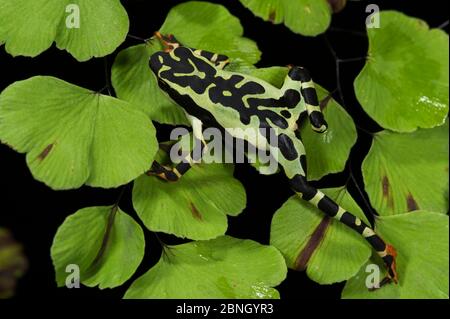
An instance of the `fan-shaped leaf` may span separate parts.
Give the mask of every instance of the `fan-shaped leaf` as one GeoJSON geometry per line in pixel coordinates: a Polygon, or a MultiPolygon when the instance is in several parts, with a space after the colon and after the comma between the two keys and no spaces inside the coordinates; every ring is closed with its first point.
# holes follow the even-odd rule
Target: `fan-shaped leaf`
{"type": "Polygon", "coordinates": [[[160,28],[160,32],[164,34],[174,34],[179,41],[185,45],[227,55],[231,58],[240,58],[252,64],[254,64],[259,61],[261,54],[257,47],[255,42],[242,37],[244,31],[238,18],[234,17],[224,6],[200,1],[191,1],[179,5],[173,8],[169,13],[164,23],[160,28]]]}
{"type": "Polygon", "coordinates": [[[376,121],[385,128],[401,132],[413,131],[419,127],[429,128],[444,124],[448,111],[449,45],[448,36],[444,31],[437,29],[430,30],[425,22],[394,11],[380,12],[380,28],[374,28],[368,29],[369,44],[369,51],[366,65],[355,81],[355,90],[357,98],[367,113],[376,121]]]}
{"type": "Polygon", "coordinates": [[[145,274],[134,282],[126,293],[125,298],[275,298],[279,298],[278,291],[271,287],[277,286],[286,277],[286,267],[282,256],[274,247],[261,245],[253,241],[237,239],[225,236],[213,240],[187,243],[182,245],[166,247],[159,262],[145,274]]]}
{"type": "MultiPolygon", "coordinates": [[[[142,176],[136,180],[133,191],[133,205],[140,218],[150,230],[168,233],[184,238],[199,240],[210,239],[224,234],[227,229],[227,215],[236,216],[245,208],[246,199],[244,187],[233,177],[233,166],[224,164],[211,163],[195,165],[184,175],[177,182],[171,183],[154,176],[142,176]]],[[[162,161],[167,163],[167,157],[162,161]]]]}
{"type": "Polygon", "coordinates": [[[330,25],[332,9],[327,0],[269,0],[265,1],[257,0],[240,0],[243,5],[252,11],[255,15],[275,24],[283,23],[294,32],[309,36],[315,36],[325,31],[330,25]]]}
{"type": "Polygon", "coordinates": [[[55,40],[58,48],[68,50],[78,61],[84,61],[94,57],[104,56],[113,52],[124,40],[128,31],[129,23],[127,14],[119,0],[16,0],[2,0],[0,4],[0,44],[6,43],[6,50],[14,56],[21,55],[34,57],[47,50],[55,40]]]}
{"type": "Polygon", "coordinates": [[[380,215],[391,215],[420,209],[444,213],[448,212],[448,164],[449,160],[448,129],[448,122],[443,126],[432,129],[420,129],[415,132],[407,134],[394,133],[386,131],[376,134],[370,151],[363,163],[363,175],[367,192],[373,206],[380,215]]]}
{"type": "Polygon", "coordinates": [[[144,114],[135,110],[126,102],[81,88],[55,78],[38,76],[12,84],[0,94],[0,139],[21,153],[27,153],[27,163],[34,177],[55,189],[77,188],[84,184],[99,187],[116,187],[129,182],[149,169],[157,149],[157,144],[154,127],[144,114]]]}
{"type": "Polygon", "coordinates": [[[139,265],[144,255],[144,234],[139,225],[129,216],[115,206],[111,207],[95,207],[85,208],[68,217],[59,228],[55,236],[51,250],[51,254],[56,274],[56,279],[58,286],[64,286],[69,275],[66,270],[69,265],[74,265],[78,266],[81,282],[86,285],[91,287],[99,285],[99,288],[112,288],[123,284],[135,271],[139,265]]]}
{"type": "MultiPolygon", "coordinates": [[[[376,222],[377,230],[385,239],[396,247],[398,253],[397,264],[399,279],[399,285],[392,284],[386,285],[375,291],[369,291],[365,284],[369,274],[365,271],[367,267],[362,267],[358,275],[348,281],[342,294],[343,298],[371,299],[376,298],[384,299],[401,298],[412,298],[416,299],[429,298],[433,299],[438,298],[449,299],[449,239],[448,216],[440,214],[422,211],[416,211],[403,214],[378,218],[376,222]]],[[[379,279],[383,278],[384,274],[382,272],[379,279]]],[[[385,268],[379,264],[380,270],[385,268]]],[[[373,264],[377,262],[369,261],[373,264]]]]}

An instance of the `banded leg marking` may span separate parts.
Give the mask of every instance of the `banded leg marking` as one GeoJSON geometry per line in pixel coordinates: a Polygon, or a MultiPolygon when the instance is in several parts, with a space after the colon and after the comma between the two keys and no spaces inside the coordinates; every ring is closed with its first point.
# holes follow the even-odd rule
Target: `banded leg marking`
{"type": "Polygon", "coordinates": [[[355,216],[338,205],[331,199],[320,191],[314,188],[308,184],[305,177],[300,175],[296,175],[290,180],[291,186],[296,193],[300,195],[303,199],[308,201],[314,205],[327,215],[334,218],[361,234],[369,243],[383,260],[387,268],[388,273],[387,278],[384,282],[393,280],[396,284],[398,282],[398,278],[396,270],[396,259],[397,254],[394,247],[388,244],[378,235],[374,232],[372,228],[355,216]]]}
{"type": "Polygon", "coordinates": [[[321,110],[317,94],[314,83],[309,73],[305,68],[299,67],[291,67],[288,76],[292,79],[301,82],[301,95],[303,96],[306,108],[311,125],[312,129],[317,132],[322,133],[326,131],[328,127],[328,125],[324,118],[323,114],[321,110]]]}

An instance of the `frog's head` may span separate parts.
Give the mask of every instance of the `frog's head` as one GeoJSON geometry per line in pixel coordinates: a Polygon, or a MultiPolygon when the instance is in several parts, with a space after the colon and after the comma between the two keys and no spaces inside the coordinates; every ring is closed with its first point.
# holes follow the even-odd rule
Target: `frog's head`
{"type": "Polygon", "coordinates": [[[174,79],[183,75],[191,75],[194,71],[194,66],[189,62],[196,58],[193,53],[191,49],[184,47],[180,46],[180,47],[175,48],[169,52],[160,51],[155,53],[150,57],[149,64],[150,68],[155,75],[159,81],[168,82],[172,82],[176,80],[174,79]]]}
{"type": "Polygon", "coordinates": [[[160,51],[155,53],[150,57],[149,64],[150,69],[155,76],[157,80],[159,88],[173,101],[177,104],[186,109],[192,107],[192,95],[203,93],[210,84],[208,74],[211,75],[215,71],[214,67],[205,60],[197,56],[191,48],[180,46],[168,52],[160,51]]]}
{"type": "MultiPolygon", "coordinates": [[[[151,70],[155,75],[161,88],[164,88],[173,84],[184,87],[198,84],[208,75],[215,73],[214,64],[209,58],[205,57],[205,52],[184,46],[172,35],[164,35],[157,31],[154,36],[160,41],[164,48],[163,50],[155,53],[150,57],[149,65],[151,70]],[[185,83],[189,77],[189,84],[185,83]]],[[[224,56],[217,55],[216,60],[224,56]]]]}

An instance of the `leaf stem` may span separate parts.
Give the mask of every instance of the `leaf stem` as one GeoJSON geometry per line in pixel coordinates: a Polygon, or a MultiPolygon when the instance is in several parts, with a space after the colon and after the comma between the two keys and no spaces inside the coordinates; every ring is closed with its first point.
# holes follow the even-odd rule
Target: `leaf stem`
{"type": "Polygon", "coordinates": [[[350,180],[352,181],[355,186],[356,189],[360,195],[363,201],[365,206],[372,216],[378,216],[378,213],[374,210],[370,204],[368,199],[366,198],[365,194],[356,180],[355,176],[354,176],[351,164],[351,159],[349,159],[349,177],[346,183],[346,186],[350,180]]]}
{"type": "Polygon", "coordinates": [[[354,62],[364,60],[368,59],[367,58],[366,56],[362,57],[358,57],[352,58],[340,59],[339,57],[338,61],[341,63],[354,62]]]}
{"type": "Polygon", "coordinates": [[[117,198],[115,203],[114,206],[118,207],[122,198],[124,194],[127,189],[127,187],[132,183],[128,183],[128,184],[122,186],[119,194],[118,198],[117,198]]]}
{"type": "Polygon", "coordinates": [[[108,219],[104,235],[103,237],[101,246],[93,262],[91,263],[90,268],[95,267],[96,267],[98,263],[104,255],[105,252],[107,248],[111,233],[111,231],[113,227],[116,214],[118,210],[118,205],[115,204],[112,208],[108,217],[108,219]]]}
{"type": "Polygon", "coordinates": [[[144,42],[146,42],[150,39],[141,38],[143,37],[136,36],[129,34],[127,34],[127,38],[128,37],[132,39],[144,42]]]}
{"type": "MultiPolygon", "coordinates": [[[[335,60],[336,71],[336,75],[337,89],[333,91],[333,93],[337,91],[338,92],[341,104],[346,110],[347,108],[346,103],[345,101],[341,83],[340,68],[340,63],[354,62],[364,60],[368,57],[359,57],[344,59],[339,58],[335,50],[331,44],[331,43],[326,35],[323,35],[326,44],[335,60]]],[[[368,134],[372,135],[374,134],[370,132],[361,127],[355,122],[354,125],[355,123],[356,128],[368,134]]]]}
{"type": "Polygon", "coordinates": [[[332,32],[339,32],[351,34],[356,36],[365,37],[368,35],[364,32],[360,31],[350,30],[342,28],[335,27],[331,27],[331,28],[327,29],[332,32]]]}
{"type": "Polygon", "coordinates": [[[327,46],[335,60],[336,75],[337,85],[337,89],[341,103],[345,108],[345,101],[340,80],[340,66],[339,57],[338,57],[336,52],[332,46],[326,35],[323,36],[323,37],[327,46]]]}
{"type": "Polygon", "coordinates": [[[160,245],[162,249],[163,254],[168,257],[170,252],[170,246],[169,246],[165,243],[162,240],[156,232],[152,232],[152,233],[155,237],[160,245]]]}
{"type": "Polygon", "coordinates": [[[449,22],[450,20],[447,20],[441,24],[436,28],[440,29],[443,29],[449,25],[449,22]]]}
{"type": "Polygon", "coordinates": [[[102,90],[107,89],[108,94],[111,96],[112,96],[111,91],[112,84],[111,83],[110,75],[108,67],[108,62],[107,57],[104,57],[104,73],[106,85],[102,90]]]}
{"type": "MultiPolygon", "coordinates": [[[[345,101],[341,83],[340,68],[340,63],[360,61],[367,58],[365,57],[360,57],[345,59],[340,59],[328,38],[324,33],[323,37],[327,46],[335,60],[336,69],[336,73],[337,89],[342,106],[347,109],[345,101]]],[[[368,210],[371,214],[373,216],[377,215],[375,211],[372,208],[370,204],[360,186],[357,182],[352,170],[351,159],[350,157],[348,161],[349,169],[349,177],[346,183],[346,187],[351,179],[361,197],[364,202],[364,204],[368,210]]],[[[357,129],[362,131],[373,136],[372,132],[369,132],[361,127],[355,122],[357,129]]]]}

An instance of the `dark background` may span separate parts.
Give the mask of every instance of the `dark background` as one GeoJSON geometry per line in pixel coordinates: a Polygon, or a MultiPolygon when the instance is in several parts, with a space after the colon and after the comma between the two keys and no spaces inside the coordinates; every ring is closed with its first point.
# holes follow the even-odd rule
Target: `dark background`
{"type": "MultiPolygon", "coordinates": [[[[69,289],[56,287],[53,268],[50,257],[50,249],[55,232],[67,216],[84,207],[114,204],[121,190],[106,190],[84,187],[78,190],[56,192],[33,179],[25,163],[25,156],[15,152],[4,145],[0,145],[0,179],[1,203],[0,226],[11,229],[17,240],[23,243],[29,262],[29,270],[18,283],[17,296],[38,298],[71,297],[121,298],[132,281],[152,267],[160,257],[161,248],[154,235],[146,230],[146,256],[134,276],[120,288],[101,290],[94,288],[69,289]]],[[[315,81],[333,93],[336,100],[341,101],[341,96],[337,90],[336,56],[342,59],[366,56],[368,45],[365,31],[366,7],[369,3],[377,3],[382,10],[394,9],[424,20],[432,27],[444,27],[448,33],[448,12],[446,6],[447,1],[394,0],[378,1],[349,1],[343,12],[334,15],[331,27],[326,34],[311,38],[292,33],[283,25],[273,25],[255,17],[236,0],[209,1],[225,4],[232,14],[239,18],[245,30],[245,36],[255,40],[263,54],[258,67],[293,64],[305,66],[309,69],[315,81]]],[[[67,53],[53,47],[34,59],[19,57],[14,59],[0,47],[0,91],[16,81],[23,80],[36,75],[51,75],[80,86],[94,90],[101,90],[105,85],[105,62],[110,68],[117,53],[122,49],[140,43],[137,39],[128,38],[112,56],[79,63],[67,53]]],[[[249,238],[264,244],[269,244],[269,232],[272,215],[292,194],[283,175],[267,176],[258,175],[254,169],[244,164],[236,165],[235,175],[245,186],[247,193],[247,208],[239,217],[230,217],[228,234],[240,238],[249,238]]],[[[362,61],[340,63],[340,81],[347,111],[352,115],[358,127],[358,142],[354,147],[344,172],[326,177],[314,185],[321,187],[333,187],[347,184],[349,190],[371,219],[373,210],[364,199],[365,194],[359,191],[354,180],[363,189],[360,171],[361,161],[370,149],[371,133],[381,129],[362,110],[353,93],[353,81],[364,65],[362,61]],[[356,179],[349,179],[351,171],[356,179]]],[[[130,34],[137,37],[148,38],[161,26],[170,8],[184,1],[122,0],[130,18],[130,34]]],[[[308,279],[305,273],[289,271],[288,278],[278,287],[282,298],[339,298],[343,284],[321,286],[308,279]]],[[[131,187],[128,187],[119,206],[139,221],[131,205],[131,187]]],[[[162,240],[168,244],[179,243],[177,238],[160,234],[162,240]]],[[[158,126],[159,138],[163,139],[168,131],[167,126],[158,126]]]]}

